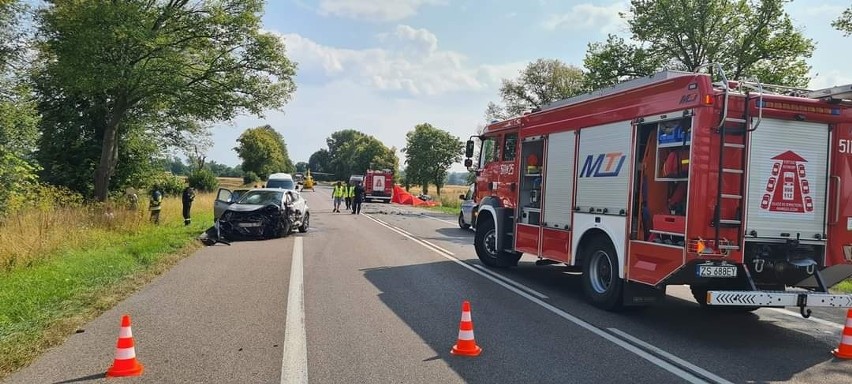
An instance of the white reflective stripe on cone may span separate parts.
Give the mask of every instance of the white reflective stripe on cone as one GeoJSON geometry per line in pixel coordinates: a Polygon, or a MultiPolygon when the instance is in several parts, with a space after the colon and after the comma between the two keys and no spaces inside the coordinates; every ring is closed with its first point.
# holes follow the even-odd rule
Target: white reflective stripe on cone
{"type": "Polygon", "coordinates": [[[462,314],[461,321],[471,321],[471,316],[470,312],[463,312],[462,314]]]}
{"type": "Polygon", "coordinates": [[[130,327],[121,327],[120,329],[119,338],[128,338],[132,337],[132,331],[130,327]]]}
{"type": "Polygon", "coordinates": [[[845,326],[848,328],[852,328],[852,318],[848,318],[846,321],[845,326]]]}
{"type": "Polygon", "coordinates": [[[852,336],[847,335],[843,335],[842,339],[841,340],[841,344],[848,345],[852,346],[852,336]]]}
{"type": "Polygon", "coordinates": [[[134,346],[129,348],[117,348],[116,351],[115,355],[115,359],[120,360],[125,360],[135,358],[135,350],[134,346]]]}
{"type": "Polygon", "coordinates": [[[458,339],[461,340],[474,340],[474,332],[472,331],[460,330],[459,332],[458,339]]]}

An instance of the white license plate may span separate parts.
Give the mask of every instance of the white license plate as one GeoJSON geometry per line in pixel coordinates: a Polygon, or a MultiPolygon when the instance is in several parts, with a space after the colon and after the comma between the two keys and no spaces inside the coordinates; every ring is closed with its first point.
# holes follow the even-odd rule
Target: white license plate
{"type": "Polygon", "coordinates": [[[260,227],[262,224],[258,222],[248,222],[246,223],[239,223],[238,226],[241,227],[260,227]]]}
{"type": "Polygon", "coordinates": [[[737,276],[737,270],[736,266],[732,265],[698,265],[697,274],[700,277],[727,278],[733,278],[737,276]]]}

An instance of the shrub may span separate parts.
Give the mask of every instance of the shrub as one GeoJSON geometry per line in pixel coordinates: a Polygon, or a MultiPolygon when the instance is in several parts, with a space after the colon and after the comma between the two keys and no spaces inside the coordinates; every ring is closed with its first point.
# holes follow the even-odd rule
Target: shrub
{"type": "Polygon", "coordinates": [[[184,180],[181,178],[173,175],[169,173],[164,173],[154,177],[150,186],[149,184],[149,189],[155,185],[159,186],[162,192],[167,195],[177,196],[181,194],[185,186],[184,180]]]}
{"type": "Polygon", "coordinates": [[[207,192],[211,192],[217,189],[219,185],[218,179],[216,177],[211,171],[205,168],[206,169],[200,169],[193,172],[187,178],[189,185],[199,191],[207,192]]]}
{"type": "Polygon", "coordinates": [[[260,177],[255,173],[251,171],[249,171],[244,174],[243,179],[244,184],[249,184],[256,183],[260,181],[260,177]]]}

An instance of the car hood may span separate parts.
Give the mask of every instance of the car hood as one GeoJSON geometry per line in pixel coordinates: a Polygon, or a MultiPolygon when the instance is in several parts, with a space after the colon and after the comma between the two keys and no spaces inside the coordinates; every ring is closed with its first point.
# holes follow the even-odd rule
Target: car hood
{"type": "Polygon", "coordinates": [[[258,210],[263,208],[267,206],[268,205],[246,204],[231,204],[233,205],[229,206],[227,210],[238,212],[246,212],[258,210]]]}

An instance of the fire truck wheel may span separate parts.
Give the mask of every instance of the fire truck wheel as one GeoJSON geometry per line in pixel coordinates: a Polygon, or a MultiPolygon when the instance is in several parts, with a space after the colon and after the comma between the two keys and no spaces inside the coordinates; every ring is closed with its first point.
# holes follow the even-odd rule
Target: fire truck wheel
{"type": "Polygon", "coordinates": [[[504,268],[510,267],[516,265],[522,254],[517,254],[496,249],[496,245],[497,233],[494,227],[494,223],[490,218],[486,220],[476,227],[475,241],[474,243],[476,252],[478,257],[482,263],[489,267],[504,268]]]}
{"type": "Polygon", "coordinates": [[[583,273],[582,284],[584,292],[590,302],[597,307],[607,310],[616,310],[622,307],[623,280],[619,276],[619,266],[615,250],[610,241],[604,237],[596,237],[586,246],[583,259],[583,273]]]}

